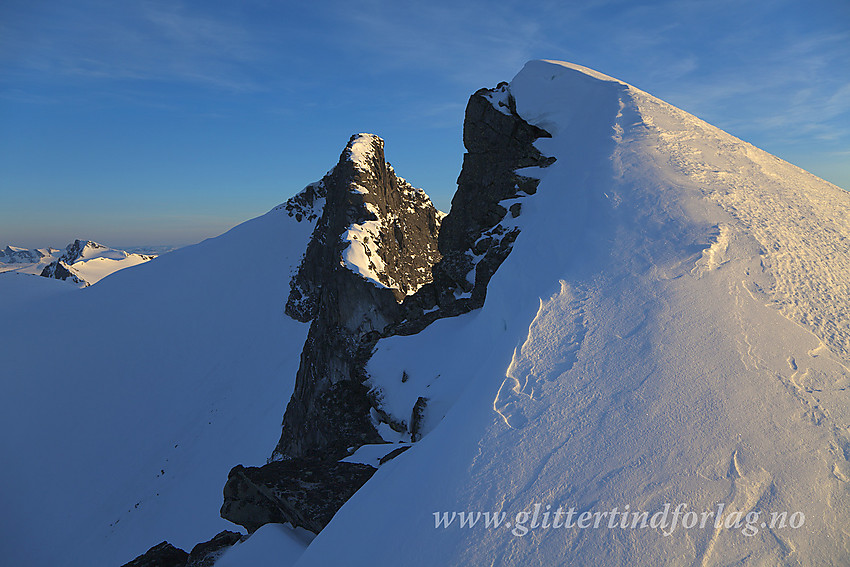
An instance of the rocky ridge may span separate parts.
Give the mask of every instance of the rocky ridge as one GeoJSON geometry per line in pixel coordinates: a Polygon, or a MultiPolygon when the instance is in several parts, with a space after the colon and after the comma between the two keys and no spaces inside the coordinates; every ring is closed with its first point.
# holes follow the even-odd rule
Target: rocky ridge
{"type": "Polygon", "coordinates": [[[296,381],[295,392],[286,411],[281,439],[274,453],[279,458],[302,457],[315,450],[344,457],[349,447],[381,441],[370,421],[365,388],[361,386],[362,358],[387,326],[399,320],[402,300],[431,279],[430,266],[439,258],[437,244],[440,215],[426,195],[396,176],[391,166],[385,162],[382,140],[375,135],[361,134],[351,138],[338,163],[315,187],[324,195],[325,203],[298,271],[292,278],[285,312],[297,320],[311,323],[296,381]]]}
{"type": "MultiPolygon", "coordinates": [[[[388,443],[378,430],[406,428],[411,440],[418,440],[415,421],[404,425],[382,410],[380,402],[364,383],[369,377],[365,367],[379,339],[418,332],[437,319],[459,315],[483,306],[488,282],[508,255],[520,230],[515,220],[522,212],[522,200],[535,193],[538,181],[515,172],[523,167],[544,167],[553,162],[534,147],[534,141],[550,134],[520,119],[507,86],[504,82],[494,89],[481,89],[470,97],[464,122],[465,156],[450,214],[444,215],[435,208],[425,193],[398,177],[385,159],[383,139],[367,133],[352,136],[334,169],[280,206],[295,220],[317,223],[299,267],[292,277],[285,312],[290,318],[310,323],[293,394],[284,414],[281,437],[266,466],[232,468],[225,486],[221,516],[253,532],[266,523],[287,523],[319,533],[342,505],[378,470],[373,465],[342,461],[363,445],[388,444],[385,456],[379,459],[379,467],[408,448],[388,443]]],[[[413,411],[426,412],[427,400],[423,399],[413,411]]]]}
{"type": "MultiPolygon", "coordinates": [[[[364,384],[368,377],[364,367],[379,339],[399,334],[413,334],[441,317],[455,316],[483,306],[488,282],[508,254],[520,230],[513,220],[521,214],[521,200],[535,193],[538,181],[515,173],[518,168],[548,165],[552,160],[539,153],[532,142],[549,134],[519,118],[505,82],[494,89],[481,89],[470,98],[464,123],[464,143],[467,149],[451,211],[444,219],[421,190],[413,189],[385,162],[382,139],[372,135],[353,136],[334,169],[286,206],[299,215],[300,203],[318,198],[327,199],[300,267],[292,279],[285,313],[300,321],[311,321],[293,394],[284,416],[282,434],[271,463],[262,468],[234,468],[226,485],[222,516],[253,531],[265,522],[288,522],[318,533],[341,505],[376,471],[372,466],[337,462],[365,444],[385,443],[378,431],[384,423],[395,429],[416,427],[415,419],[408,425],[386,414],[364,384]]],[[[416,409],[425,412],[425,399],[416,409]]],[[[415,441],[418,432],[408,432],[415,441]]]]}

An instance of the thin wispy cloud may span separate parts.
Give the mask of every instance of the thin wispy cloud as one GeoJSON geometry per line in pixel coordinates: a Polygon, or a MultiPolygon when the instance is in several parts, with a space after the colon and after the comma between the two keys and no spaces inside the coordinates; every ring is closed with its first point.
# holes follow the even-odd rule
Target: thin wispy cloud
{"type": "Polygon", "coordinates": [[[172,81],[204,84],[209,86],[240,91],[264,88],[243,70],[266,57],[266,53],[258,44],[250,30],[239,23],[199,12],[179,3],[103,3],[92,1],[57,7],[54,13],[45,14],[34,10],[5,26],[0,59],[7,69],[14,69],[18,74],[29,71],[38,72],[46,76],[139,81],[172,81]]]}
{"type": "Polygon", "coordinates": [[[486,2],[409,4],[397,3],[390,6],[377,2],[372,2],[355,10],[342,12],[339,17],[353,28],[355,37],[377,38],[374,42],[355,43],[357,50],[365,55],[384,74],[406,69],[426,69],[444,74],[444,78],[460,85],[465,89],[476,88],[493,81],[494,76],[509,80],[508,74],[516,72],[533,54],[541,38],[539,23],[529,14],[525,14],[510,4],[495,4],[486,2]]]}

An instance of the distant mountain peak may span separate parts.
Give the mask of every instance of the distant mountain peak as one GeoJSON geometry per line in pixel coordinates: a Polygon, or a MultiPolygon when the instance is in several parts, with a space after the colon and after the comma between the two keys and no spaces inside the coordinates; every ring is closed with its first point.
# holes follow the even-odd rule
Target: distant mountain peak
{"type": "Polygon", "coordinates": [[[99,250],[106,250],[110,248],[90,240],[84,240],[76,239],[75,241],[67,246],[64,258],[67,263],[71,264],[84,257],[89,256],[99,250]]]}
{"type": "Polygon", "coordinates": [[[119,270],[146,262],[156,257],[156,255],[129,253],[123,250],[111,248],[90,240],[76,239],[67,246],[63,255],[44,267],[40,274],[44,277],[53,278],[72,282],[82,287],[86,287],[119,270]]]}

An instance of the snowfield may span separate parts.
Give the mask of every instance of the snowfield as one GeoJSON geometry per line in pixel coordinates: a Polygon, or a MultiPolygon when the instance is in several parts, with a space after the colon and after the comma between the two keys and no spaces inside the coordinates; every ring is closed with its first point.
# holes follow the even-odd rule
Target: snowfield
{"type": "MultiPolygon", "coordinates": [[[[186,550],[224,530],[238,531],[239,527],[219,518],[223,487],[230,469],[238,463],[263,464],[279,436],[280,421],[291,393],[308,326],[283,315],[292,270],[297,267],[315,222],[298,222],[280,207],[224,234],[113,275],[94,286],[79,290],[60,281],[15,274],[0,274],[0,295],[19,299],[0,303],[4,333],[0,350],[3,394],[0,398],[0,449],[5,465],[0,476],[0,528],[5,538],[0,561],[3,565],[117,567],[164,540],[186,550]],[[228,269],[222,259],[239,259],[238,268],[228,269]]],[[[302,541],[299,551],[307,542],[279,535],[274,541],[302,541]]]]}
{"type": "Polygon", "coordinates": [[[850,196],[844,191],[723,132],[635,88],[585,68],[560,62],[536,61],[528,64],[509,85],[520,116],[554,134],[536,145],[558,161],[544,170],[522,172],[542,179],[538,193],[525,199],[519,221],[522,231],[510,256],[492,279],[484,308],[457,320],[439,321],[418,335],[381,341],[369,367],[372,387],[383,390],[386,409],[405,419],[418,396],[429,396],[428,436],[380,469],[313,542],[297,565],[357,564],[456,565],[574,564],[579,565],[846,565],[850,558],[850,372],[848,368],[850,285],[850,196]],[[506,521],[530,526],[535,505],[551,514],[526,533],[507,526],[435,527],[435,512],[506,513],[506,521]],[[623,511],[659,513],[669,504],[669,523],[674,511],[707,514],[703,527],[643,528],[620,527],[623,511]],[[557,507],[576,512],[572,528],[551,528],[557,507]],[[593,519],[585,530],[574,524],[583,512],[593,519]],[[796,528],[780,523],[781,514],[794,515],[796,528]],[[609,516],[617,508],[615,527],[608,528],[609,516]]]}

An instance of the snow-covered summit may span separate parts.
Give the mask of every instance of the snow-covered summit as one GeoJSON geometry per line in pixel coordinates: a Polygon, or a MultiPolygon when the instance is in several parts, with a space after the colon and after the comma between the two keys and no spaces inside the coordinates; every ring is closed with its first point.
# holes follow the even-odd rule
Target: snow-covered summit
{"type": "Polygon", "coordinates": [[[83,287],[90,286],[116,271],[137,265],[153,259],[156,255],[150,255],[131,253],[122,250],[111,248],[93,241],[77,239],[67,246],[63,255],[53,261],[42,270],[40,274],[44,277],[54,278],[73,282],[83,287]]]}
{"type": "Polygon", "coordinates": [[[80,260],[90,260],[96,258],[105,258],[115,260],[122,260],[129,256],[128,252],[111,248],[93,241],[76,239],[75,241],[67,246],[65,251],[64,258],[67,262],[72,264],[80,260]]]}
{"type": "Polygon", "coordinates": [[[353,135],[343,154],[344,158],[352,162],[358,169],[367,170],[371,167],[370,161],[375,159],[378,152],[383,153],[383,147],[384,141],[379,136],[369,133],[359,133],[353,135]]]}

